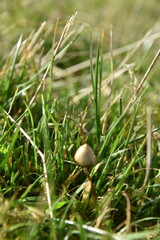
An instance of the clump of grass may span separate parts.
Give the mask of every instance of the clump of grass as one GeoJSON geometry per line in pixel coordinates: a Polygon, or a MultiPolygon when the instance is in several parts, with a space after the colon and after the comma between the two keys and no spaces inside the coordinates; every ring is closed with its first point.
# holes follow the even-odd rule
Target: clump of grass
{"type": "MultiPolygon", "coordinates": [[[[159,125],[154,123],[155,103],[148,100],[149,88],[148,75],[153,73],[159,58],[159,50],[148,66],[144,66],[147,72],[143,75],[137,63],[132,63],[131,58],[147,39],[153,41],[160,35],[148,34],[139,41],[115,50],[112,49],[112,29],[110,33],[110,53],[105,53],[104,44],[105,38],[102,31],[102,39],[98,41],[97,50],[94,52],[94,43],[90,42],[90,59],[81,63],[73,65],[73,59],[68,58],[69,66],[65,64],[65,55],[83,35],[84,26],[75,21],[76,13],[65,24],[59,39],[56,37],[60,22],[56,21],[54,28],[50,28],[50,24],[45,22],[41,24],[40,28],[26,39],[21,36],[2,67],[1,76],[1,96],[0,129],[1,133],[0,142],[0,170],[1,174],[0,203],[0,231],[3,239],[113,239],[159,239],[159,186],[160,182],[159,163],[159,125]],[[86,142],[93,148],[96,155],[96,161],[93,167],[89,169],[89,181],[80,167],[76,166],[73,158],[77,148],[86,142]],[[45,42],[48,36],[54,32],[53,42],[49,50],[45,53],[45,42]],[[123,53],[127,54],[123,60],[123,53]],[[91,197],[96,194],[96,199],[91,197]],[[140,78],[136,77],[139,72],[140,78]],[[111,67],[107,67],[109,63],[111,67]],[[80,87],[83,91],[79,91],[80,87]]],[[[147,53],[145,52],[142,65],[147,53]]]]}

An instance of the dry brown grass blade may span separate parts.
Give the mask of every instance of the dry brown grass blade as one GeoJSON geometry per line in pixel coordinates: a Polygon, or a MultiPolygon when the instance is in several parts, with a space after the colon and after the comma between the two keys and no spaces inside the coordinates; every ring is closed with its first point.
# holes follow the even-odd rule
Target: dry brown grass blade
{"type": "Polygon", "coordinates": [[[139,93],[142,87],[150,72],[158,59],[160,55],[160,49],[159,49],[153,60],[147,70],[139,85],[137,89],[137,93],[139,93]]]}
{"type": "Polygon", "coordinates": [[[105,206],[103,209],[102,211],[101,209],[101,214],[98,216],[96,221],[95,228],[99,228],[102,223],[103,220],[108,218],[110,216],[110,212],[113,211],[117,210],[114,208],[110,208],[109,206],[105,206]]]}
{"type": "Polygon", "coordinates": [[[130,232],[131,228],[130,230],[131,218],[131,205],[129,197],[126,192],[124,192],[121,194],[125,197],[127,205],[126,210],[126,219],[125,223],[126,227],[124,228],[126,228],[126,232],[130,232]]]}
{"type": "Polygon", "coordinates": [[[60,48],[62,43],[66,36],[70,27],[72,26],[74,21],[77,14],[77,12],[73,15],[72,15],[66,24],[64,28],[61,36],[56,48],[55,47],[54,53],[54,55],[55,57],[58,52],[60,48]]]}
{"type": "Polygon", "coordinates": [[[46,22],[47,21],[43,22],[38,30],[30,43],[27,48],[28,51],[30,51],[33,47],[37,41],[39,37],[44,29],[45,25],[46,27],[46,22]]]}
{"type": "MultiPolygon", "coordinates": [[[[160,53],[160,48],[157,53],[149,66],[145,74],[144,75],[144,76],[139,84],[137,88],[136,95],[139,93],[140,93],[141,90],[144,84],[144,83],[146,80],[148,76],[155,64],[159,57],[160,53]]],[[[129,105],[131,105],[134,100],[134,97],[132,98],[131,99],[126,107],[125,112],[127,108],[128,110],[129,105]]]]}

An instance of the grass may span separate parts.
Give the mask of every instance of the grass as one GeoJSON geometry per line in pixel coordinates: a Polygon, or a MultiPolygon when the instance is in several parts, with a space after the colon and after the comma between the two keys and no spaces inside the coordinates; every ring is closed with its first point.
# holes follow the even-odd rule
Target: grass
{"type": "MultiPolygon", "coordinates": [[[[87,23],[81,21],[81,13],[75,13],[64,22],[65,17],[60,19],[50,20],[51,8],[43,3],[42,7],[48,8],[48,21],[43,21],[44,16],[37,20],[31,13],[33,24],[40,24],[31,32],[29,26],[22,35],[23,23],[22,19],[26,19],[27,9],[20,7],[23,12],[22,16],[12,9],[8,19],[9,25],[12,18],[22,25],[14,26],[15,35],[9,40],[8,30],[9,26],[6,22],[1,25],[3,35],[2,44],[0,79],[0,177],[0,233],[1,239],[66,239],[108,239],[112,240],[123,239],[129,240],[160,239],[160,215],[159,200],[160,174],[159,167],[160,163],[159,150],[159,94],[158,90],[159,48],[157,42],[160,37],[160,33],[154,26],[149,28],[145,25],[140,38],[139,31],[133,40],[134,27],[130,36],[127,29],[132,26],[134,17],[139,13],[134,9],[140,9],[144,6],[144,20],[149,7],[154,10],[154,3],[148,2],[144,5],[143,1],[125,5],[124,14],[122,19],[125,23],[125,15],[132,5],[132,15],[125,26],[123,34],[114,26],[117,6],[114,2],[108,1],[108,6],[112,11],[113,24],[109,26],[109,30],[103,28],[100,33],[95,21],[95,28],[87,23]],[[79,146],[87,142],[94,150],[96,157],[96,163],[88,170],[91,178],[92,183],[88,180],[83,169],[74,163],[74,155],[79,146]],[[117,36],[121,36],[120,42],[114,41],[117,36]],[[96,192],[96,202],[93,186],[96,192]],[[124,41],[124,36],[129,36],[124,41]]],[[[102,21],[104,20],[103,3],[97,1],[91,6],[102,9],[102,21]]],[[[70,12],[70,5],[73,9],[72,1],[69,1],[66,11],[67,16],[70,12]]],[[[152,18],[148,24],[153,24],[157,21],[152,18]]],[[[34,11],[41,11],[38,4],[34,11]]],[[[6,18],[7,10],[2,17],[6,18]]],[[[79,9],[84,10],[80,4],[79,9]]]]}

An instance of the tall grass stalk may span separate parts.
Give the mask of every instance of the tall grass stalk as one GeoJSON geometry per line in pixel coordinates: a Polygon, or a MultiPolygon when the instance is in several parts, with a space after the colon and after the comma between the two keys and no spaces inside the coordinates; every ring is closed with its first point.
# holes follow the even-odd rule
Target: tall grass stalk
{"type": "Polygon", "coordinates": [[[91,33],[90,54],[90,68],[91,78],[93,93],[93,97],[95,116],[96,131],[97,137],[97,141],[100,146],[100,140],[102,128],[101,123],[101,86],[102,80],[103,62],[103,52],[104,36],[104,32],[102,32],[102,34],[101,43],[98,39],[97,48],[96,57],[96,61],[95,68],[93,68],[93,64],[92,60],[93,56],[93,50],[92,35],[91,33]]]}

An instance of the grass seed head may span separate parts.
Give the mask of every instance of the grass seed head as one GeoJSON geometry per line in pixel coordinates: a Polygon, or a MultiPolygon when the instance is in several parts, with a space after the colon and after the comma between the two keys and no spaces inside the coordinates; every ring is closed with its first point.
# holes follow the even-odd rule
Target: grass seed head
{"type": "Polygon", "coordinates": [[[95,156],[93,151],[91,147],[87,144],[83,144],[85,145],[80,146],[77,150],[74,157],[75,162],[79,164],[80,166],[84,167],[88,167],[94,164],[95,160],[95,156]]]}

